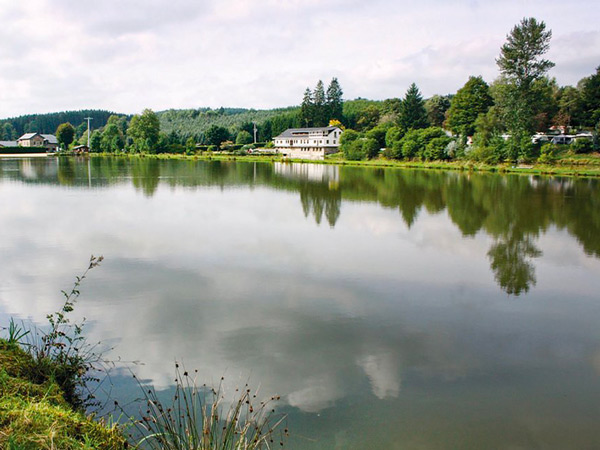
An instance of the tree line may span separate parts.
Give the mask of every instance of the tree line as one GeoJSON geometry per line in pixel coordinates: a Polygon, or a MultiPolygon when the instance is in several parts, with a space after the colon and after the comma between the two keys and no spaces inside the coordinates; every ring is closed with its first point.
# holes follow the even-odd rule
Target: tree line
{"type": "MultiPolygon", "coordinates": [[[[499,76],[489,84],[480,76],[471,76],[456,93],[424,98],[415,82],[410,86],[403,97],[377,101],[365,99],[344,100],[342,88],[337,78],[333,78],[327,88],[320,79],[314,89],[306,88],[300,106],[261,111],[235,108],[184,110],[171,110],[155,113],[148,109],[136,117],[94,110],[27,116],[0,121],[0,140],[13,140],[26,131],[51,133],[64,123],[72,123],[75,130],[73,142],[84,144],[87,140],[85,117],[92,116],[93,133],[90,137],[93,151],[112,152],[122,150],[160,152],[191,152],[199,145],[209,149],[237,148],[254,143],[255,137],[259,144],[265,144],[286,129],[327,125],[334,119],[348,130],[343,134],[341,148],[347,159],[377,158],[383,148],[385,157],[396,159],[417,158],[425,160],[465,158],[492,163],[503,161],[531,160],[539,157],[543,161],[550,161],[565,149],[556,146],[535,144],[530,138],[535,131],[547,131],[552,126],[562,129],[588,130],[597,133],[600,120],[600,68],[574,86],[560,86],[546,74],[555,64],[544,57],[549,48],[552,32],[534,18],[525,18],[510,31],[497,59],[499,76]]],[[[576,152],[586,152],[599,148],[597,140],[578,140],[570,149],[576,152]]]]}
{"type": "Polygon", "coordinates": [[[433,160],[463,158],[491,163],[534,160],[549,162],[567,149],[548,143],[534,142],[532,135],[537,132],[546,132],[552,127],[562,132],[577,130],[592,131],[593,139],[582,139],[575,141],[568,150],[577,153],[588,152],[599,148],[598,131],[600,124],[600,67],[591,75],[580,80],[577,86],[558,86],[557,81],[546,74],[555,64],[544,57],[549,48],[552,32],[534,18],[525,18],[511,30],[496,61],[500,74],[490,85],[480,76],[473,76],[453,95],[435,95],[425,101],[415,83],[410,86],[403,99],[389,99],[382,102],[363,101],[360,111],[354,114],[353,124],[345,117],[345,122],[353,128],[342,135],[341,147],[347,159],[365,159],[379,156],[379,149],[385,149],[383,153],[387,158],[433,160]]]}

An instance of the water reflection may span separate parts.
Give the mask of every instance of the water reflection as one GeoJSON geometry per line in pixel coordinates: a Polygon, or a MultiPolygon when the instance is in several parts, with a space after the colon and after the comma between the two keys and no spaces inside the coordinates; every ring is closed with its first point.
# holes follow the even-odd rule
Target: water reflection
{"type": "Polygon", "coordinates": [[[370,169],[311,164],[208,162],[182,161],[164,161],[140,158],[131,160],[106,158],[93,158],[90,163],[65,158],[42,160],[5,160],[0,163],[3,179],[17,179],[30,183],[56,183],[66,186],[104,186],[130,182],[147,197],[153,196],[161,183],[174,187],[218,186],[222,189],[243,186],[262,186],[299,193],[301,207],[306,218],[312,216],[318,225],[324,220],[334,228],[341,215],[343,201],[362,201],[377,202],[383,206],[398,209],[406,226],[410,229],[423,210],[430,214],[446,212],[464,237],[474,237],[480,230],[495,238],[488,251],[491,269],[499,286],[508,294],[519,295],[529,291],[536,283],[534,259],[541,255],[535,244],[536,239],[551,225],[568,230],[590,255],[600,256],[600,191],[597,180],[572,180],[482,174],[446,173],[430,171],[370,169]]]}
{"type": "Polygon", "coordinates": [[[597,293],[600,288],[598,252],[598,184],[594,181],[305,165],[94,158],[88,160],[0,160],[0,268],[0,312],[41,321],[60,304],[60,289],[67,287],[92,252],[104,253],[105,263],[87,279],[76,312],[90,318],[89,339],[109,341],[116,348],[107,356],[145,362],[135,372],[165,391],[172,387],[172,360],[184,360],[187,367],[199,369],[201,381],[211,383],[225,375],[228,382],[261,384],[264,394],[280,393],[295,433],[302,436],[290,448],[392,448],[400,442],[408,448],[498,448],[501,441],[508,448],[593,448],[597,440],[600,338],[597,293]],[[507,301],[505,293],[522,296],[522,302],[507,301]]]}

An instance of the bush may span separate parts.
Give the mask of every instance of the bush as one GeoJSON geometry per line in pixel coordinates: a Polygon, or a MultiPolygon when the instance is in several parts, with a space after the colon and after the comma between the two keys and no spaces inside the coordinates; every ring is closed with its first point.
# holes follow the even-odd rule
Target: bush
{"type": "Polygon", "coordinates": [[[426,160],[441,160],[448,159],[447,147],[453,140],[446,136],[442,137],[437,137],[432,139],[427,145],[423,153],[423,158],[426,160]]]}
{"type": "Polygon", "coordinates": [[[541,146],[540,155],[537,162],[544,163],[549,163],[553,162],[556,158],[558,150],[557,146],[551,143],[546,143],[541,146]]]}
{"type": "Polygon", "coordinates": [[[404,135],[404,131],[399,127],[395,126],[388,129],[385,136],[385,146],[390,149],[393,147],[394,143],[398,142],[402,139],[404,135]]]}
{"type": "Polygon", "coordinates": [[[357,157],[358,154],[362,152],[362,145],[354,144],[362,135],[354,130],[349,129],[343,132],[340,138],[340,148],[346,158],[346,159],[353,160],[362,159],[362,157],[357,157]]]}
{"type": "Polygon", "coordinates": [[[366,137],[370,139],[374,139],[377,143],[378,149],[386,146],[386,136],[388,127],[380,125],[366,132],[366,137]]]}
{"type": "Polygon", "coordinates": [[[367,159],[371,159],[377,157],[379,154],[380,147],[379,143],[376,139],[372,138],[367,138],[362,140],[362,149],[367,159]]]}
{"type": "Polygon", "coordinates": [[[594,150],[593,143],[590,139],[580,138],[574,141],[570,146],[571,151],[576,154],[589,153],[594,150]]]}
{"type": "Polygon", "coordinates": [[[472,148],[469,152],[466,152],[467,159],[474,161],[481,162],[487,164],[496,164],[502,160],[502,154],[498,150],[498,148],[491,146],[477,146],[472,148]]]}
{"type": "Polygon", "coordinates": [[[253,142],[253,138],[249,132],[245,130],[240,130],[236,137],[236,144],[242,144],[240,145],[249,144],[253,142]]]}
{"type": "Polygon", "coordinates": [[[363,142],[360,140],[355,140],[344,145],[344,156],[347,160],[354,161],[360,160],[364,159],[366,155],[363,149],[363,142]]]}
{"type": "Polygon", "coordinates": [[[407,135],[402,140],[399,144],[401,145],[401,152],[403,157],[407,159],[412,158],[418,155],[422,148],[422,145],[419,139],[413,139],[407,135]]]}

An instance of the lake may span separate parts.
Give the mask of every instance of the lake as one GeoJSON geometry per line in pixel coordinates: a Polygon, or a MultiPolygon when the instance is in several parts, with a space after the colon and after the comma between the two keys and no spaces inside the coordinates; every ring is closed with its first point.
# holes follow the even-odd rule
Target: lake
{"type": "Polygon", "coordinates": [[[173,389],[175,360],[199,371],[200,381],[217,385],[222,375],[229,390],[248,382],[266,396],[280,395],[279,411],[287,414],[291,449],[600,449],[600,180],[303,164],[109,158],[0,159],[0,325],[13,316],[41,323],[62,304],[61,289],[69,289],[92,253],[106,258],[85,280],[75,316],[88,318],[88,339],[106,343],[108,359],[139,362],[114,368],[110,395],[122,399],[138,396],[128,368],[163,392],[173,389]]]}

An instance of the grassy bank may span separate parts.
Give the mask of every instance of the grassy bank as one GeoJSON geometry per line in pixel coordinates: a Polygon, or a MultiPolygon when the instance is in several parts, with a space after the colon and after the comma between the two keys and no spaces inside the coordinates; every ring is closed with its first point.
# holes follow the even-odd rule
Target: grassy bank
{"type": "MultiPolygon", "coordinates": [[[[310,160],[283,158],[279,156],[212,154],[211,154],[203,154],[194,155],[172,154],[121,154],[121,156],[137,158],[176,159],[187,160],[263,162],[289,162],[373,167],[390,168],[425,169],[507,173],[585,177],[600,177],[600,154],[566,155],[550,163],[513,164],[505,163],[493,165],[464,160],[448,161],[405,161],[393,160],[382,157],[369,160],[350,161],[345,159],[341,153],[328,156],[325,160],[310,160]]],[[[93,157],[102,157],[102,154],[92,154],[93,157]]]]}
{"type": "Polygon", "coordinates": [[[0,448],[11,450],[56,449],[66,450],[77,449],[95,449],[118,450],[126,448],[125,439],[117,428],[94,420],[81,412],[76,411],[67,402],[63,391],[51,378],[39,379],[31,356],[16,345],[0,339],[0,448]]]}

